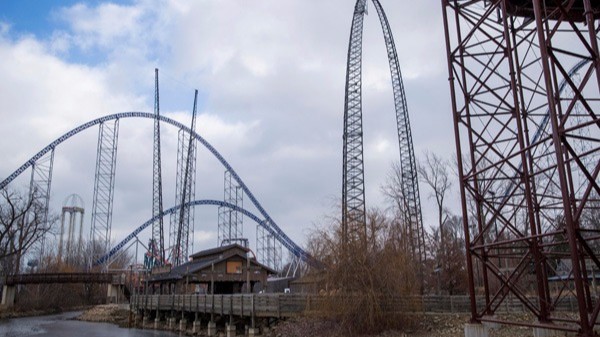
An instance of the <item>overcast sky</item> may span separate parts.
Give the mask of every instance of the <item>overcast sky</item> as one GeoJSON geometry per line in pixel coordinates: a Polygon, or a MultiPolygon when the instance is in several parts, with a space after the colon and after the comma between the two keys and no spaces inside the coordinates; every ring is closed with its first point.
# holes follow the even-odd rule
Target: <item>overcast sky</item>
{"type": "MultiPolygon", "coordinates": [[[[160,68],[161,113],[189,125],[195,88],[200,92],[197,131],[225,157],[280,227],[300,245],[304,245],[307,233],[326,216],[339,213],[335,207],[341,197],[342,145],[345,67],[354,0],[198,0],[149,0],[106,2],[46,1],[0,1],[0,179],[5,178],[39,150],[64,133],[89,120],[116,112],[153,110],[154,68],[160,68]]],[[[394,34],[406,90],[416,155],[420,156],[427,150],[449,158],[454,151],[440,0],[381,0],[394,34]]],[[[380,189],[398,153],[390,75],[380,25],[372,5],[365,22],[363,73],[363,103],[367,207],[386,207],[380,189]]],[[[121,120],[112,237],[114,242],[122,239],[151,216],[152,148],[152,120],[121,120]]],[[[85,231],[89,231],[98,128],[93,128],[70,139],[56,149],[51,199],[52,212],[59,213],[64,199],[73,192],[82,196],[86,204],[85,231]]],[[[206,151],[199,147],[196,199],[223,199],[223,167],[206,151]]],[[[162,125],[165,208],[173,206],[177,129],[162,125]]],[[[194,250],[213,247],[217,240],[217,208],[197,208],[194,250]]],[[[427,187],[420,184],[426,227],[436,222],[427,187]]],[[[10,187],[25,190],[30,172],[26,172],[10,187]]],[[[244,234],[253,240],[256,225],[245,218],[244,234]]],[[[246,198],[244,206],[258,215],[246,198]]]]}

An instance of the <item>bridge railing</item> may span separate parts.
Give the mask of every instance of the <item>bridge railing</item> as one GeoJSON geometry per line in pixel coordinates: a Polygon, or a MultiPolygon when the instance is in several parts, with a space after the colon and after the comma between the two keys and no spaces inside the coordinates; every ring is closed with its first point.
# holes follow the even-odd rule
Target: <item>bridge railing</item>
{"type": "Polygon", "coordinates": [[[4,278],[4,284],[10,286],[18,284],[41,284],[64,283],[113,283],[115,274],[110,273],[37,273],[33,274],[25,274],[9,275],[4,278]]]}

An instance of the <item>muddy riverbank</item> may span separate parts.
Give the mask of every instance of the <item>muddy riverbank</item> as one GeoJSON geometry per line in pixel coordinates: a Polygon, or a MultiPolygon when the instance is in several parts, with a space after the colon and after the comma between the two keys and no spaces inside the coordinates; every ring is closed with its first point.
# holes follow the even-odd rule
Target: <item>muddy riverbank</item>
{"type": "Polygon", "coordinates": [[[162,331],[134,329],[121,328],[111,323],[105,323],[81,321],[77,319],[83,312],[70,312],[55,315],[51,315],[5,319],[0,320],[0,336],[13,337],[75,337],[160,337],[173,337],[178,336],[178,334],[162,331]]]}

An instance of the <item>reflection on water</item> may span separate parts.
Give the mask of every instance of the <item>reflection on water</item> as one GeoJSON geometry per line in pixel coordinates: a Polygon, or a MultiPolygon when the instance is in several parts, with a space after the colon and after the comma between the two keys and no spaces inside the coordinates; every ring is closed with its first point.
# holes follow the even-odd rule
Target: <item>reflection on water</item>
{"type": "Polygon", "coordinates": [[[179,335],[163,331],[132,329],[124,329],[108,323],[95,323],[78,321],[74,320],[81,312],[72,312],[62,314],[45,316],[0,320],[0,337],[22,337],[31,336],[42,337],[46,336],[75,337],[85,336],[86,337],[151,337],[166,336],[173,337],[179,335]]]}

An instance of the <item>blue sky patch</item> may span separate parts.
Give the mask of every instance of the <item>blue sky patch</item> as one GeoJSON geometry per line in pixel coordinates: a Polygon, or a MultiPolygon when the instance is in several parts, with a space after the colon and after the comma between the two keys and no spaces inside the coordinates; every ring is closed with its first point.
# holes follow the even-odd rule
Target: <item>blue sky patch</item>
{"type": "MultiPolygon", "coordinates": [[[[69,7],[82,2],[75,0],[61,0],[57,1],[43,0],[0,0],[0,21],[10,24],[12,34],[20,35],[23,34],[32,34],[41,39],[45,39],[51,36],[54,30],[65,28],[65,24],[52,16],[52,13],[60,8],[69,7]]],[[[104,2],[99,0],[91,0],[85,2],[88,6],[93,7],[104,2]]],[[[127,0],[113,1],[113,3],[123,4],[132,2],[127,0]]]]}

